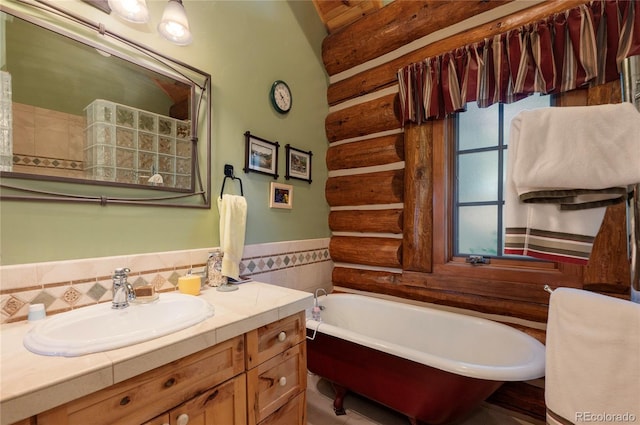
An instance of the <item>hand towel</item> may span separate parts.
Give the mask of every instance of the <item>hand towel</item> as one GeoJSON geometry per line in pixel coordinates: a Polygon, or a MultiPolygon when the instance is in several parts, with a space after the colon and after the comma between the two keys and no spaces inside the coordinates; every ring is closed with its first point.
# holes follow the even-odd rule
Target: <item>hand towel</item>
{"type": "Polygon", "coordinates": [[[246,199],[242,196],[224,194],[221,198],[218,198],[218,208],[220,216],[219,230],[220,236],[220,247],[223,254],[222,265],[222,275],[236,279],[239,279],[239,267],[243,253],[246,227],[247,207],[246,199]]]}
{"type": "Polygon", "coordinates": [[[511,124],[505,192],[505,253],[530,256],[557,261],[586,264],[606,210],[604,206],[625,200],[630,185],[640,181],[640,115],[630,103],[580,107],[555,107],[524,111],[515,117],[511,124]]]}
{"type": "Polygon", "coordinates": [[[548,424],[575,423],[633,423],[640,420],[640,304],[591,292],[568,288],[558,288],[551,294],[546,335],[546,359],[545,398],[548,424]]]}

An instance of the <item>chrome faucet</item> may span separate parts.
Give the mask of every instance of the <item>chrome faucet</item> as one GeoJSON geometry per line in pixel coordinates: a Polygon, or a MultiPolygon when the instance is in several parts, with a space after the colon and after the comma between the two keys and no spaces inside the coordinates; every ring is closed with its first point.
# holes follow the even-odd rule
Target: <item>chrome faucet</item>
{"type": "Polygon", "coordinates": [[[318,295],[320,291],[324,292],[324,295],[327,296],[327,291],[323,288],[317,288],[315,292],[314,299],[314,306],[312,310],[312,316],[313,320],[320,322],[321,320],[321,314],[320,316],[321,311],[325,309],[325,307],[320,305],[319,304],[318,299],[318,295]]]}
{"type": "Polygon", "coordinates": [[[127,275],[131,270],[127,268],[119,268],[114,271],[114,275],[112,276],[113,282],[113,286],[112,293],[113,291],[112,309],[123,309],[129,307],[129,301],[133,301],[136,297],[132,285],[127,280],[127,275]]]}

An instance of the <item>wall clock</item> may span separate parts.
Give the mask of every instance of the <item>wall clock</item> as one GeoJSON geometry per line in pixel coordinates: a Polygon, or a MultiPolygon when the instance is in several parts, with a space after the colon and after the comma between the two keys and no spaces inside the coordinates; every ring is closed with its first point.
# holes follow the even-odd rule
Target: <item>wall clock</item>
{"type": "Polygon", "coordinates": [[[291,91],[288,85],[284,81],[278,80],[273,83],[270,92],[270,96],[271,102],[276,111],[280,113],[284,114],[288,113],[291,109],[292,105],[292,96],[291,91]]]}

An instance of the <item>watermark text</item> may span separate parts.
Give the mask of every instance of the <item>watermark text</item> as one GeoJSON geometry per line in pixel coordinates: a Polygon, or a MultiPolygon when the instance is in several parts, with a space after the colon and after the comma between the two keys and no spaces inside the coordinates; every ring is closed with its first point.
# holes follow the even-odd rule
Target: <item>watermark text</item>
{"type": "Polygon", "coordinates": [[[585,412],[576,412],[575,421],[578,423],[632,423],[637,421],[637,418],[635,414],[627,412],[623,413],[595,412],[583,411],[585,412]]]}

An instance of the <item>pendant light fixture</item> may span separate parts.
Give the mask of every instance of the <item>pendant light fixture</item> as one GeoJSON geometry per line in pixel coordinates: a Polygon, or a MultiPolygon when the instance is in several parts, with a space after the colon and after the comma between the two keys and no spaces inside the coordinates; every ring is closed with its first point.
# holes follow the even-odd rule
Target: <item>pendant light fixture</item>
{"type": "Polygon", "coordinates": [[[161,21],[158,26],[158,30],[164,38],[178,45],[186,45],[190,44],[192,40],[192,36],[190,31],[189,24],[184,7],[181,0],[169,0],[163,13],[161,21]]]}
{"type": "Polygon", "coordinates": [[[149,12],[146,4],[146,0],[108,0],[108,5],[118,16],[127,21],[135,23],[147,23],[149,20],[149,12]]]}

